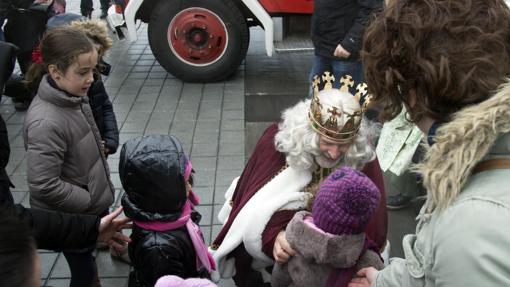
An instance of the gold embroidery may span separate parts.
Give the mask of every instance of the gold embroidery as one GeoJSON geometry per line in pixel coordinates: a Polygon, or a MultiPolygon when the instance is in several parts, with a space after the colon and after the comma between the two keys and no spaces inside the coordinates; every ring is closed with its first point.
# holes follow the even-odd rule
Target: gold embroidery
{"type": "Polygon", "coordinates": [[[332,172],[332,168],[318,168],[317,170],[312,173],[312,179],[309,184],[305,187],[303,191],[306,192],[311,193],[312,195],[307,204],[307,211],[311,211],[316,194],[318,192],[320,185],[327,176],[332,172]]]}

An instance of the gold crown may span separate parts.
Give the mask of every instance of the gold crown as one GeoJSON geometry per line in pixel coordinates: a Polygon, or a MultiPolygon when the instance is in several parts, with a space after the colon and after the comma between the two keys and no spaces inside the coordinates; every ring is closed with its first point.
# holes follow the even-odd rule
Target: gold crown
{"type": "Polygon", "coordinates": [[[336,78],[329,72],[325,72],[321,77],[315,75],[312,82],[313,90],[313,96],[309,112],[309,118],[312,128],[321,135],[333,141],[340,143],[346,143],[351,141],[356,135],[360,126],[362,117],[368,106],[371,101],[372,97],[368,92],[366,83],[359,83],[356,87],[356,92],[354,96],[349,92],[349,88],[353,88],[355,83],[351,75],[345,75],[338,81],[341,85],[339,89],[332,88],[336,78]],[[360,106],[353,111],[348,112],[337,106],[325,106],[321,101],[322,94],[326,94],[322,91],[338,91],[323,96],[353,97],[360,106]],[[344,124],[339,124],[338,119],[343,119],[344,124]],[[322,84],[323,89],[319,89],[322,84]]]}

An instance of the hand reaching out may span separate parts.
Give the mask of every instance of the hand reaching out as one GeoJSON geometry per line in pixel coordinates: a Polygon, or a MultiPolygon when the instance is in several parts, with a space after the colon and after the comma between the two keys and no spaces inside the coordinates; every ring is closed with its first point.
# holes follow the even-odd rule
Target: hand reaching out
{"type": "Polygon", "coordinates": [[[131,241],[129,237],[123,234],[122,234],[121,230],[124,229],[131,228],[131,224],[127,224],[132,220],[126,217],[118,219],[117,218],[121,213],[123,209],[120,207],[111,213],[101,218],[99,229],[98,242],[102,242],[106,243],[116,249],[121,250],[125,248],[125,245],[131,241]]]}
{"type": "Polygon", "coordinates": [[[273,255],[277,263],[283,263],[287,262],[290,258],[292,256],[296,255],[296,253],[290,246],[285,236],[285,231],[283,230],[281,231],[280,231],[276,238],[273,250],[273,255]]]}

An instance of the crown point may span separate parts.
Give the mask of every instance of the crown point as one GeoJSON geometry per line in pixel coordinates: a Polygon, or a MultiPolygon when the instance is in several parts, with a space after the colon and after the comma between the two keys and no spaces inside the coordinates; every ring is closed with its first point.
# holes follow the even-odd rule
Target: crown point
{"type": "Polygon", "coordinates": [[[355,95],[356,100],[359,102],[363,97],[367,95],[368,92],[367,85],[366,83],[361,83],[357,85],[356,89],[357,93],[355,95]]]}
{"type": "Polygon", "coordinates": [[[340,89],[340,91],[345,92],[349,92],[349,87],[353,87],[354,85],[354,81],[352,77],[353,76],[348,75],[344,75],[340,80],[340,82],[342,85],[340,89]]]}
{"type": "Polygon", "coordinates": [[[326,90],[332,89],[333,87],[332,83],[336,80],[335,79],[334,75],[330,75],[332,74],[328,71],[325,71],[323,77],[322,75],[322,79],[325,83],[326,81],[324,88],[326,90]]]}

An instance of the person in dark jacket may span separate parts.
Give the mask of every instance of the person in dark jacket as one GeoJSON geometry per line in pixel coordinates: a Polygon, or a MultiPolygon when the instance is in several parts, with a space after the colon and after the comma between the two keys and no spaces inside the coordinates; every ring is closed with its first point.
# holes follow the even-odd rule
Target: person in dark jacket
{"type": "Polygon", "coordinates": [[[94,117],[95,122],[99,130],[102,137],[106,155],[113,154],[116,152],[119,142],[119,132],[112,104],[110,100],[101,77],[101,73],[108,75],[109,65],[103,62],[102,58],[105,53],[112,45],[112,41],[108,34],[106,22],[97,20],[89,20],[87,21],[75,21],[70,23],[70,25],[82,31],[92,40],[95,45],[99,55],[99,64],[96,72],[94,76],[94,81],[88,92],[89,101],[94,117]]]}
{"type": "Polygon", "coordinates": [[[13,199],[12,195],[10,191],[10,187],[14,187],[11,182],[5,169],[8,163],[10,154],[10,149],[7,130],[5,122],[0,114],[0,204],[4,203],[13,204],[13,199]]]}
{"type": "Polygon", "coordinates": [[[361,49],[364,27],[368,22],[372,13],[383,7],[383,0],[316,0],[314,3],[314,11],[312,17],[312,23],[311,34],[315,51],[315,55],[310,75],[310,82],[313,82],[313,75],[321,75],[326,71],[331,71],[336,80],[340,80],[343,75],[347,74],[351,75],[356,83],[363,81],[363,72],[359,54],[361,49]]]}
{"type": "MultiPolygon", "coordinates": [[[[6,123],[0,114],[0,205],[4,203],[13,204],[13,198],[9,188],[13,186],[5,169],[8,163],[10,154],[10,148],[6,123]]],[[[0,103],[1,101],[5,83],[11,74],[14,68],[16,53],[17,48],[12,44],[0,41],[0,103]]]]}
{"type": "Polygon", "coordinates": [[[131,238],[132,242],[129,246],[129,255],[133,268],[129,280],[129,286],[154,286],[158,279],[165,275],[176,275],[183,278],[198,277],[207,277],[216,266],[205,246],[201,232],[197,225],[201,215],[192,208],[198,204],[198,199],[191,189],[192,183],[192,165],[185,155],[181,144],[176,137],[165,135],[150,135],[133,139],[125,143],[121,150],[119,166],[120,179],[126,193],[122,198],[122,203],[126,216],[132,218],[134,223],[131,238]]]}
{"type": "Polygon", "coordinates": [[[44,210],[28,209],[18,204],[12,206],[0,206],[0,286],[6,287],[29,286],[39,286],[39,261],[37,257],[36,248],[56,250],[82,248],[94,245],[99,242],[104,242],[116,247],[122,246],[116,241],[129,242],[129,238],[118,231],[130,220],[126,218],[116,219],[122,211],[122,207],[102,218],[90,215],[61,213],[44,210]],[[24,275],[34,275],[32,276],[19,276],[24,275]]]}

